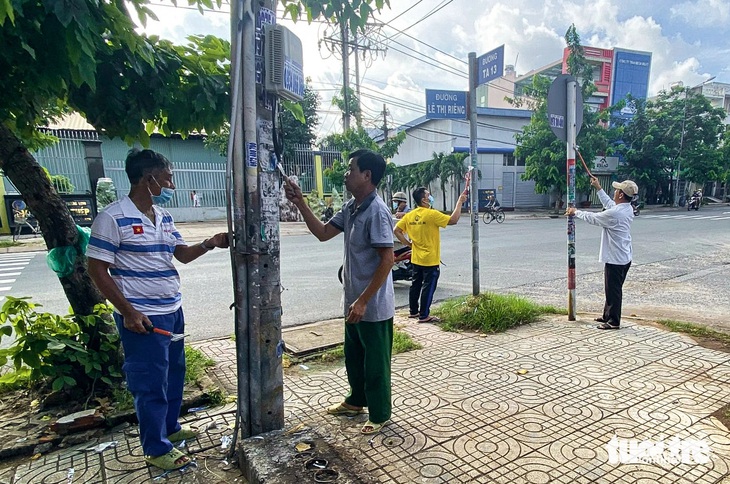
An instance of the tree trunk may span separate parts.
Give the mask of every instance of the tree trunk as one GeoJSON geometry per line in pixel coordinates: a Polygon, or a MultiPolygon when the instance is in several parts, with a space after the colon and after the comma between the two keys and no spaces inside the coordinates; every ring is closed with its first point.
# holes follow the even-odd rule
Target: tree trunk
{"type": "MultiPolygon", "coordinates": [[[[78,248],[78,233],[73,219],[65,203],[52,187],[50,181],[41,167],[22,143],[7,127],[0,123],[0,167],[20,192],[28,208],[35,217],[43,234],[46,245],[49,250],[57,247],[72,246],[77,247],[77,255],[74,265],[74,273],[59,279],[68,300],[76,315],[91,315],[95,306],[106,301],[93,283],[87,271],[86,257],[78,248]]],[[[89,346],[94,350],[98,344],[97,331],[114,332],[113,327],[104,327],[98,328],[89,328],[93,332],[89,346]]]]}

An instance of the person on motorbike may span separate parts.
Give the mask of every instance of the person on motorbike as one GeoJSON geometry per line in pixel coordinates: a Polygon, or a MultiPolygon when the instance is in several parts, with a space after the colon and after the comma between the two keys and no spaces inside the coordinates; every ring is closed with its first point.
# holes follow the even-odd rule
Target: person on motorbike
{"type": "Polygon", "coordinates": [[[407,207],[407,195],[403,192],[395,192],[392,197],[392,204],[395,218],[400,219],[407,213],[411,210],[407,207]]]}
{"type": "Polygon", "coordinates": [[[419,187],[413,193],[413,199],[415,203],[415,208],[398,221],[394,230],[394,234],[401,243],[412,248],[411,260],[413,268],[414,277],[409,294],[410,318],[414,319],[418,318],[418,323],[439,322],[439,319],[430,315],[430,308],[440,273],[440,228],[457,224],[460,218],[462,205],[467,201],[467,189],[462,192],[451,215],[450,216],[432,208],[434,199],[426,187],[419,187]]]}

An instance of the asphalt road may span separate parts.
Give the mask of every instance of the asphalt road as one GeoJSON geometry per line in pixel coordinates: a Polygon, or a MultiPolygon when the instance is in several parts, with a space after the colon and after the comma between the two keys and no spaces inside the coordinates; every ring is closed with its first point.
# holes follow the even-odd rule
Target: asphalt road
{"type": "MultiPolygon", "coordinates": [[[[682,210],[647,212],[636,218],[633,226],[634,262],[627,281],[627,306],[639,305],[643,308],[661,308],[667,301],[681,309],[695,306],[726,315],[730,309],[730,279],[726,277],[726,264],[730,263],[730,207],[724,206],[689,212],[682,210]]],[[[516,218],[508,213],[506,223],[485,225],[480,221],[480,281],[482,290],[518,293],[563,307],[567,306],[567,249],[566,222],[565,218],[547,219],[516,218]]],[[[339,317],[342,313],[342,290],[336,275],[342,259],[342,236],[322,244],[310,235],[284,236],[281,247],[282,322],[286,326],[339,317]]],[[[179,265],[187,327],[192,339],[226,336],[233,333],[233,315],[229,308],[233,300],[229,255],[224,251],[215,251],[188,265],[179,265]]],[[[472,293],[471,232],[468,220],[464,217],[459,224],[442,230],[442,273],[435,299],[472,293]]],[[[602,265],[597,262],[600,229],[577,220],[577,237],[578,311],[593,310],[599,307],[602,288],[602,265]]],[[[68,305],[55,275],[47,268],[44,257],[39,253],[22,271],[7,294],[15,296],[30,296],[50,312],[67,313],[68,305]]],[[[409,283],[396,282],[396,305],[407,306],[409,283]]]]}

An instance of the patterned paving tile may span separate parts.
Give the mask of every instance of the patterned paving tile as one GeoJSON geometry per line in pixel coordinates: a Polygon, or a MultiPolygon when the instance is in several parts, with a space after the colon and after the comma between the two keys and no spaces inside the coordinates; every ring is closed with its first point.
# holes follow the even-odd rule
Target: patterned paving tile
{"type": "Polygon", "coordinates": [[[348,389],[345,368],[305,374],[285,381],[287,427],[301,422],[342,443],[343,450],[364,464],[370,475],[385,483],[542,483],[627,483],[694,484],[717,483],[730,475],[730,434],[708,415],[730,399],[730,357],[698,346],[689,338],[657,328],[632,324],[617,332],[596,332],[593,322],[556,322],[529,325],[488,337],[465,333],[444,333],[432,325],[406,324],[405,329],[424,345],[424,349],[393,357],[393,414],[390,424],[376,437],[361,436],[359,430],[368,415],[334,418],[325,414],[324,407],[340,400],[348,389]],[[618,464],[610,461],[608,446],[613,438],[641,441],[674,438],[708,440],[711,451],[709,462],[695,465],[664,463],[618,464]]]}

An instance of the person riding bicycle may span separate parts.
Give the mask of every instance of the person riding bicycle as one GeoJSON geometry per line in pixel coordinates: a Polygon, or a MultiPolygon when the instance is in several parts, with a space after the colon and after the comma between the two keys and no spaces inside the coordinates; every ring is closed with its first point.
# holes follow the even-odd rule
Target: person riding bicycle
{"type": "Polygon", "coordinates": [[[488,201],[486,207],[487,211],[492,211],[497,209],[500,208],[500,204],[494,195],[489,195],[488,197],[488,201]]]}

